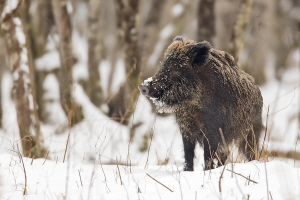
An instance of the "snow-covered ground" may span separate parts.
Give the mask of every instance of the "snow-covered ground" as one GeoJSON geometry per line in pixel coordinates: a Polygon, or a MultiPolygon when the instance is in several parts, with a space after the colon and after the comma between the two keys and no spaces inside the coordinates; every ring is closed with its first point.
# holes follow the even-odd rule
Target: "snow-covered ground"
{"type": "Polygon", "coordinates": [[[254,199],[295,200],[300,198],[300,170],[299,166],[280,161],[264,162],[260,163],[256,161],[244,164],[239,163],[222,167],[209,171],[198,170],[194,172],[183,172],[175,166],[149,166],[145,167],[141,165],[137,166],[111,165],[101,165],[100,160],[95,160],[95,164],[86,164],[69,162],[65,163],[39,159],[33,161],[27,158],[23,158],[23,161],[18,157],[7,154],[0,155],[1,165],[1,188],[0,186],[1,199],[8,199],[13,200],[24,199],[28,200],[57,199],[94,199],[121,200],[126,199],[130,200],[135,199],[170,199],[174,200],[191,199],[254,199]],[[24,191],[26,195],[23,196],[24,191]]]}

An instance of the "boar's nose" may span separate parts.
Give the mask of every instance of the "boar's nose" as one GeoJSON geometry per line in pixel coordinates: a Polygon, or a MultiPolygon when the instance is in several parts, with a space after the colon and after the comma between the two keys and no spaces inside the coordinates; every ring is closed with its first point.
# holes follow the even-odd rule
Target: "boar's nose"
{"type": "Polygon", "coordinates": [[[138,87],[142,95],[147,96],[149,95],[149,88],[147,86],[143,85],[139,85],[138,87]]]}

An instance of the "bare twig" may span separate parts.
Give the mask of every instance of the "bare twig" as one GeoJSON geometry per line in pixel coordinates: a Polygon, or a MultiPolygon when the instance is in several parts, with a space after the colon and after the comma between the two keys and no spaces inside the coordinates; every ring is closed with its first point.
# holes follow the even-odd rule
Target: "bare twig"
{"type": "Polygon", "coordinates": [[[23,195],[26,195],[27,193],[27,175],[24,163],[23,158],[21,154],[17,143],[17,148],[19,157],[21,161],[23,167],[24,177],[25,184],[23,192],[23,195]]]}
{"type": "Polygon", "coordinates": [[[155,118],[152,130],[151,129],[150,142],[147,154],[147,158],[146,163],[144,168],[145,170],[148,165],[149,155],[152,142],[154,132],[155,126],[156,116],[155,118]]]}
{"type": "Polygon", "coordinates": [[[47,154],[43,163],[43,165],[44,165],[48,157],[50,150],[48,150],[47,154]]]}
{"type": "Polygon", "coordinates": [[[227,157],[229,154],[229,149],[225,140],[224,134],[223,133],[222,128],[219,128],[219,131],[222,139],[223,145],[225,149],[227,157]]]}
{"type": "Polygon", "coordinates": [[[247,180],[257,184],[258,182],[255,181],[239,173],[234,172],[233,170],[227,169],[226,170],[231,172],[244,178],[247,180]]]}
{"type": "Polygon", "coordinates": [[[66,144],[64,153],[63,162],[64,164],[65,160],[67,151],[70,138],[70,132],[69,132],[66,144]]]}
{"type": "Polygon", "coordinates": [[[130,129],[130,139],[128,145],[127,159],[126,160],[127,165],[132,165],[128,163],[131,163],[130,156],[130,148],[133,140],[134,134],[133,135],[134,130],[133,132],[134,128],[133,129],[134,125],[133,123],[134,123],[135,114],[136,106],[139,98],[139,94],[135,103],[134,110],[132,114],[132,121],[130,129]]]}
{"type": "Polygon", "coordinates": [[[264,148],[264,144],[265,142],[268,129],[268,124],[269,114],[270,106],[268,106],[267,113],[266,124],[264,136],[262,147],[260,152],[259,159],[261,158],[262,152],[264,148]]]}
{"type": "Polygon", "coordinates": [[[117,167],[119,175],[121,185],[123,185],[122,179],[119,167],[118,163],[117,166],[117,167]]]}
{"type": "Polygon", "coordinates": [[[108,190],[110,193],[110,190],[107,184],[107,180],[106,175],[104,171],[101,159],[101,155],[99,155],[99,160],[102,171],[105,179],[105,183],[108,190]]]}
{"type": "Polygon", "coordinates": [[[224,164],[223,169],[219,178],[219,192],[221,193],[222,192],[221,181],[223,177],[224,172],[226,167],[226,164],[225,166],[224,164]]]}
{"type": "Polygon", "coordinates": [[[102,171],[105,179],[105,183],[107,181],[105,172],[104,171],[101,159],[101,156],[99,154],[99,160],[102,171]]]}
{"type": "Polygon", "coordinates": [[[267,200],[269,200],[269,191],[268,178],[267,173],[266,162],[264,162],[265,171],[266,175],[266,179],[267,193],[267,200]]]}
{"type": "Polygon", "coordinates": [[[32,165],[34,160],[34,156],[33,155],[31,161],[30,165],[32,165]]]}
{"type": "Polygon", "coordinates": [[[173,192],[173,190],[172,190],[168,187],[157,180],[151,176],[147,173],[145,174],[155,181],[170,191],[173,192]]]}
{"type": "Polygon", "coordinates": [[[78,170],[79,176],[80,178],[81,186],[83,186],[82,180],[79,168],[78,170]]]}

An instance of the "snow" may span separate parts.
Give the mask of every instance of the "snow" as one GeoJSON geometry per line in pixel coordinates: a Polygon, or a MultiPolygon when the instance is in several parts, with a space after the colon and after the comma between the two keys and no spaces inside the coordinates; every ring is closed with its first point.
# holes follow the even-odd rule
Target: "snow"
{"type": "Polygon", "coordinates": [[[264,163],[252,162],[245,164],[240,164],[228,165],[224,168],[222,167],[209,171],[182,172],[177,166],[149,166],[145,168],[143,165],[137,166],[113,165],[102,165],[98,158],[93,164],[88,165],[80,163],[66,163],[58,162],[42,159],[35,159],[31,165],[31,159],[23,158],[24,161],[25,171],[19,157],[6,154],[0,154],[1,166],[1,176],[5,183],[0,186],[2,196],[1,199],[40,199],[107,199],[111,200],[118,199],[174,199],[172,200],[188,199],[266,199],[270,198],[279,200],[282,199],[297,199],[300,195],[300,168],[278,161],[272,161],[264,163]],[[24,170],[26,173],[27,182],[26,189],[26,195],[22,196],[25,186],[25,181],[24,170]]]}
{"type": "Polygon", "coordinates": [[[152,83],[153,79],[154,78],[150,77],[148,78],[145,80],[144,79],[143,85],[148,86],[151,81],[152,83]]]}
{"type": "Polygon", "coordinates": [[[175,17],[177,17],[181,15],[182,14],[184,10],[184,6],[183,5],[178,3],[179,4],[175,4],[172,9],[172,15],[175,17]]]}
{"type": "Polygon", "coordinates": [[[8,0],[10,1],[6,1],[5,0],[6,4],[3,10],[1,17],[3,19],[6,15],[10,13],[17,8],[17,6],[19,2],[19,0],[8,0]]]}
{"type": "Polygon", "coordinates": [[[148,63],[149,66],[154,66],[158,63],[156,63],[159,59],[161,55],[161,53],[165,47],[166,43],[166,39],[167,39],[173,34],[174,28],[175,30],[174,24],[168,24],[161,30],[160,35],[160,42],[159,42],[155,45],[155,49],[153,53],[149,58],[148,63]]]}
{"type": "Polygon", "coordinates": [[[284,73],[281,83],[273,79],[271,79],[268,83],[261,87],[261,91],[263,96],[264,104],[263,114],[264,118],[264,123],[266,123],[267,114],[269,115],[268,120],[269,123],[267,136],[269,141],[268,146],[269,150],[273,150],[294,151],[300,149],[300,144],[296,144],[297,139],[299,136],[299,125],[297,121],[300,108],[300,78],[299,76],[300,72],[300,68],[291,68],[284,73]],[[266,112],[269,106],[269,113],[266,112]]]}
{"type": "Polygon", "coordinates": [[[59,53],[58,51],[51,50],[46,53],[41,57],[35,60],[36,68],[39,71],[51,71],[55,69],[59,68],[60,64],[59,53]]]}
{"type": "Polygon", "coordinates": [[[13,21],[16,25],[16,34],[15,32],[17,39],[21,45],[25,45],[26,40],[25,37],[25,36],[22,29],[22,23],[20,19],[15,17],[14,19],[13,17],[13,21]]]}

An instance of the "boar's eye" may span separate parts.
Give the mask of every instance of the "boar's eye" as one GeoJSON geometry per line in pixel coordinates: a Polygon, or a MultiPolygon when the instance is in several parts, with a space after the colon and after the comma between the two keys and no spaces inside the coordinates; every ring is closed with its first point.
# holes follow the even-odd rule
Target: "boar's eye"
{"type": "Polygon", "coordinates": [[[188,52],[190,58],[192,62],[193,67],[195,67],[200,66],[206,63],[208,59],[209,53],[210,48],[211,50],[211,46],[209,42],[205,41],[195,44],[190,46],[190,48],[188,52]]]}

